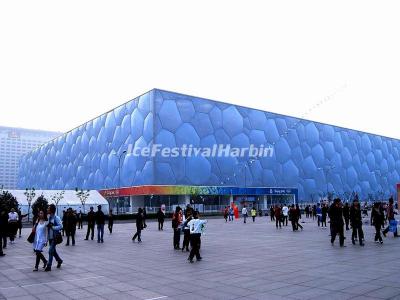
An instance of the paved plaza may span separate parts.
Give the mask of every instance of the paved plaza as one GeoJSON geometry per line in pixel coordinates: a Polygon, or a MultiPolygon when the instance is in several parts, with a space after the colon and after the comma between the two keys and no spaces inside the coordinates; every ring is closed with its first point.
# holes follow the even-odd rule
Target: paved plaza
{"type": "Polygon", "coordinates": [[[347,234],[346,248],[340,248],[337,241],[334,247],[330,245],[328,229],[320,229],[314,222],[307,220],[303,231],[293,233],[290,226],[277,230],[267,217],[245,224],[240,221],[227,223],[222,219],[210,219],[205,234],[202,239],[202,261],[191,264],[187,261],[187,253],[173,250],[171,221],[166,222],[164,232],[158,232],[156,223],[149,221],[142,235],[143,243],[138,244],[131,241],[135,226],[131,223],[115,224],[113,235],[106,233],[104,244],[83,240],[86,229],[77,231],[77,243],[75,247],[58,246],[58,252],[65,262],[60,270],[53,265],[53,272],[32,272],[35,260],[30,244],[25,241],[30,229],[24,229],[23,237],[6,249],[7,256],[0,259],[0,299],[166,299],[379,299],[400,299],[400,239],[386,238],[383,245],[378,245],[373,242],[374,228],[365,224],[366,244],[364,248],[351,245],[349,230],[347,234]]]}

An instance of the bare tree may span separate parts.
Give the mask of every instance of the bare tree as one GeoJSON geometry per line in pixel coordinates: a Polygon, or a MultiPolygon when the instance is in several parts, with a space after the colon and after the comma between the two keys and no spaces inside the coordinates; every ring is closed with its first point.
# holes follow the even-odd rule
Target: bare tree
{"type": "Polygon", "coordinates": [[[85,205],[86,201],[90,195],[90,190],[86,190],[76,188],[76,195],[79,199],[82,205],[85,214],[85,205]]]}
{"type": "Polygon", "coordinates": [[[64,190],[60,192],[58,192],[55,194],[51,196],[51,200],[55,203],[57,212],[58,215],[58,205],[59,203],[64,197],[65,190],[64,190]]]}

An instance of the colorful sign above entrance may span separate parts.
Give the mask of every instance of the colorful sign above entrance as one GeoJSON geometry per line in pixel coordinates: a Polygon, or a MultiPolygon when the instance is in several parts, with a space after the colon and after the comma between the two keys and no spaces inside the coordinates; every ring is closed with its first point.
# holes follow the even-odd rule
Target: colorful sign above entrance
{"type": "Polygon", "coordinates": [[[139,186],[117,189],[100,190],[99,192],[105,197],[131,196],[140,195],[256,195],[296,195],[296,199],[299,191],[294,188],[277,188],[255,187],[246,187],[248,188],[234,187],[208,186],[168,186],[151,185],[147,186],[139,186]]]}

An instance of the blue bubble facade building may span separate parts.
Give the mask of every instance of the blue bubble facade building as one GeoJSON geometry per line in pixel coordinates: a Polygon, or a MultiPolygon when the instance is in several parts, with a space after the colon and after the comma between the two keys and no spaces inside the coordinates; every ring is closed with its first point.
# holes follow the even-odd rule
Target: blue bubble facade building
{"type": "Polygon", "coordinates": [[[154,89],[80,126],[31,152],[21,160],[18,188],[34,187],[38,189],[94,189],[106,192],[105,195],[130,197],[130,206],[138,195],[151,200],[155,195],[180,194],[179,190],[198,196],[228,196],[248,197],[257,196],[258,202],[268,188],[294,189],[298,201],[310,201],[331,193],[345,198],[358,193],[359,199],[372,200],[396,195],[396,185],[400,180],[400,141],[394,139],[297,118],[216,101],[160,90],[154,89]],[[149,147],[156,144],[169,148],[179,148],[190,145],[195,148],[211,148],[215,145],[227,145],[238,148],[247,148],[253,145],[273,149],[273,154],[266,157],[208,157],[201,155],[164,157],[160,151],[153,156],[132,155],[132,150],[149,147]]]}

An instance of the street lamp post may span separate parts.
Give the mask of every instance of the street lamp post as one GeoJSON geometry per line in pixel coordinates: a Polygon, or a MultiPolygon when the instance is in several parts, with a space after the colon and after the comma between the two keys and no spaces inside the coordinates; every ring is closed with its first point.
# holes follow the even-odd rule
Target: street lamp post
{"type": "Polygon", "coordinates": [[[25,190],[24,194],[26,197],[28,204],[28,223],[30,219],[30,209],[32,201],[36,194],[35,192],[35,188],[31,188],[31,189],[26,188],[26,192],[25,190]]]}
{"type": "Polygon", "coordinates": [[[318,168],[318,170],[322,170],[324,173],[325,178],[326,182],[327,200],[329,197],[329,185],[328,176],[329,172],[335,168],[335,166],[333,165],[328,165],[330,166],[322,167],[318,168]]]}
{"type": "MultiPolygon", "coordinates": [[[[245,201],[247,202],[248,197],[247,194],[247,170],[249,167],[248,163],[249,165],[250,163],[250,167],[256,160],[256,158],[251,158],[250,160],[243,162],[242,162],[238,164],[239,166],[242,165],[242,168],[238,170],[243,170],[244,168],[244,174],[245,192],[245,201]]],[[[237,173],[232,174],[234,175],[236,183],[237,185],[236,174],[237,173]]]]}
{"type": "Polygon", "coordinates": [[[117,207],[117,214],[119,214],[119,206],[120,198],[121,180],[121,161],[122,157],[128,152],[125,150],[119,155],[118,160],[118,190],[117,207]]]}

